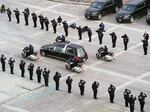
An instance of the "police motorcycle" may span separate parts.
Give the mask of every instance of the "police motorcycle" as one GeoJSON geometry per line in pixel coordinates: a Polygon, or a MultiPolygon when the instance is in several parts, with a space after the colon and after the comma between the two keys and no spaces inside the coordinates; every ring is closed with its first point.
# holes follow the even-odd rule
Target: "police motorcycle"
{"type": "Polygon", "coordinates": [[[61,43],[62,42],[69,42],[71,41],[66,41],[65,36],[63,35],[59,36],[57,36],[55,40],[55,42],[61,43]]]}
{"type": "Polygon", "coordinates": [[[101,59],[106,61],[110,61],[114,60],[114,52],[110,51],[109,52],[106,46],[103,47],[101,47],[99,48],[97,53],[96,54],[97,59],[101,59]]]}

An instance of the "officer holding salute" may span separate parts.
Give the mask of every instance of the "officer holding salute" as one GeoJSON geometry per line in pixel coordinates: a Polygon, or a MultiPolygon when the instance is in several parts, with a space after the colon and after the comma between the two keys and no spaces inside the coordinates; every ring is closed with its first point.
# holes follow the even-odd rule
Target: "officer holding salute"
{"type": "Polygon", "coordinates": [[[14,66],[15,60],[11,58],[8,60],[8,63],[10,67],[10,73],[13,74],[14,74],[14,66]]]}
{"type": "Polygon", "coordinates": [[[129,101],[129,94],[132,92],[130,90],[126,89],[125,90],[123,95],[124,95],[125,102],[125,106],[128,107],[129,101]]]}
{"type": "Polygon", "coordinates": [[[57,23],[55,19],[51,20],[51,21],[53,29],[54,32],[52,33],[56,33],[57,32],[56,27],[57,27],[57,23]]]}
{"type": "Polygon", "coordinates": [[[10,22],[11,20],[11,15],[12,13],[9,7],[8,9],[6,9],[9,20],[10,22]]]}
{"type": "Polygon", "coordinates": [[[32,18],[34,25],[33,27],[37,27],[37,16],[35,12],[34,12],[30,15],[32,15],[32,18]]]}
{"type": "Polygon", "coordinates": [[[69,75],[66,81],[66,83],[68,87],[68,93],[71,93],[72,85],[72,81],[73,81],[72,77],[71,79],[69,75]]]}
{"type": "Polygon", "coordinates": [[[78,85],[80,89],[80,95],[84,95],[85,83],[87,83],[83,80],[79,80],[81,81],[78,83],[78,85]]]}
{"type": "Polygon", "coordinates": [[[22,60],[21,61],[19,65],[21,72],[21,77],[24,77],[25,69],[26,62],[22,60]]]}
{"type": "Polygon", "coordinates": [[[62,19],[60,15],[57,19],[57,21],[59,24],[60,25],[62,21],[62,19]]]}
{"type": "Polygon", "coordinates": [[[92,31],[89,27],[87,31],[88,32],[89,42],[91,42],[92,38],[91,40],[92,35],[92,31]]]}
{"type": "Polygon", "coordinates": [[[34,64],[32,63],[30,63],[28,67],[29,74],[30,76],[30,80],[33,80],[33,76],[34,64]]]}
{"type": "Polygon", "coordinates": [[[108,91],[110,98],[110,103],[114,103],[114,99],[116,87],[115,86],[111,84],[109,88],[108,87],[108,91]]]}
{"type": "Polygon", "coordinates": [[[39,20],[41,25],[41,29],[44,29],[44,18],[42,14],[41,14],[37,17],[39,17],[39,20]]]}
{"type": "Polygon", "coordinates": [[[103,33],[104,31],[105,33],[105,26],[103,22],[101,22],[99,26],[99,27],[103,33]]]}
{"type": "Polygon", "coordinates": [[[94,81],[93,85],[92,83],[92,87],[94,98],[95,99],[97,99],[97,96],[99,84],[98,82],[94,81]]]}
{"type": "Polygon", "coordinates": [[[140,104],[140,108],[141,112],[144,112],[145,99],[147,96],[145,93],[141,92],[139,96],[138,97],[139,102],[140,104]]]}
{"type": "Polygon", "coordinates": [[[2,54],[0,61],[1,61],[2,66],[2,70],[4,73],[5,69],[5,63],[6,57],[2,54]]]}
{"type": "Polygon", "coordinates": [[[67,22],[65,21],[63,22],[62,22],[65,33],[65,36],[68,36],[68,27],[69,27],[67,22]]]}
{"type": "Polygon", "coordinates": [[[143,41],[142,39],[143,45],[144,55],[147,55],[148,45],[148,40],[144,39],[143,41]]]}
{"type": "Polygon", "coordinates": [[[124,50],[127,50],[127,47],[129,40],[128,36],[125,34],[122,36],[124,45],[124,50]]]}
{"type": "Polygon", "coordinates": [[[79,40],[82,40],[82,29],[80,25],[79,27],[77,27],[79,38],[79,40]]]}
{"type": "Polygon", "coordinates": [[[50,70],[48,70],[45,68],[44,67],[43,76],[45,83],[46,88],[48,86],[49,78],[50,70]]]}
{"type": "Polygon", "coordinates": [[[116,47],[116,43],[117,37],[115,33],[113,32],[111,33],[110,33],[112,40],[112,47],[115,48],[116,47]]]}
{"type": "Polygon", "coordinates": [[[26,8],[22,13],[24,14],[25,24],[26,25],[30,24],[28,23],[29,13],[30,12],[26,11],[26,8]]]}
{"type": "Polygon", "coordinates": [[[56,86],[56,90],[59,90],[59,81],[61,77],[61,74],[58,72],[56,72],[53,78],[53,79],[55,82],[56,86]]]}
{"type": "Polygon", "coordinates": [[[42,70],[39,65],[36,71],[38,84],[39,83],[41,83],[41,78],[42,70]]]}
{"type": "Polygon", "coordinates": [[[45,25],[46,29],[47,32],[49,29],[49,21],[47,17],[45,17],[44,20],[45,25]]]}
{"type": "Polygon", "coordinates": [[[144,39],[148,41],[149,39],[149,35],[146,31],[143,35],[144,39]]]}
{"type": "Polygon", "coordinates": [[[102,44],[103,34],[102,29],[98,28],[100,29],[96,30],[97,34],[98,32],[99,44],[102,44]]]}
{"type": "Polygon", "coordinates": [[[134,112],[134,108],[136,97],[132,97],[134,96],[132,94],[130,98],[129,97],[130,108],[130,112],[134,112]]]}
{"type": "Polygon", "coordinates": [[[20,14],[19,10],[17,8],[14,10],[17,22],[17,24],[20,23],[20,17],[19,19],[20,14]]]}

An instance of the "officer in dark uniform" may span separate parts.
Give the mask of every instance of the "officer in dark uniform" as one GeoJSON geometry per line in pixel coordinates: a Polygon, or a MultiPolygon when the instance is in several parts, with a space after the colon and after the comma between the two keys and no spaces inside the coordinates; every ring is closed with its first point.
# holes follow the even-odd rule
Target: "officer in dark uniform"
{"type": "Polygon", "coordinates": [[[39,17],[39,20],[41,25],[41,29],[44,29],[44,18],[42,14],[41,14],[37,17],[39,17]]]}
{"type": "Polygon", "coordinates": [[[94,83],[92,85],[92,89],[94,94],[92,95],[94,95],[94,99],[97,99],[97,96],[99,84],[98,82],[94,81],[94,83]]]}
{"type": "Polygon", "coordinates": [[[10,22],[11,20],[11,15],[12,13],[9,7],[8,9],[6,9],[9,20],[10,22]]]}
{"type": "Polygon", "coordinates": [[[32,18],[34,25],[33,27],[37,27],[37,16],[35,12],[34,12],[30,15],[32,15],[32,18]]]}
{"type": "Polygon", "coordinates": [[[89,27],[87,31],[88,32],[89,42],[91,42],[92,38],[91,40],[92,35],[92,31],[89,27]]]}
{"type": "Polygon", "coordinates": [[[105,26],[103,22],[101,22],[99,26],[100,30],[103,32],[105,32],[105,26]]]}
{"type": "Polygon", "coordinates": [[[80,94],[83,95],[84,95],[85,83],[87,83],[83,80],[80,80],[79,84],[78,82],[78,85],[80,89],[80,94]]]}
{"type": "Polygon", "coordinates": [[[62,21],[62,19],[60,15],[57,19],[58,24],[60,25],[62,21]]]}
{"type": "Polygon", "coordinates": [[[116,46],[117,37],[115,33],[113,32],[111,33],[110,33],[112,40],[112,47],[115,48],[116,46]]]}
{"type": "Polygon", "coordinates": [[[65,21],[63,22],[62,22],[65,33],[65,36],[68,36],[68,27],[69,27],[67,22],[65,21]]]}
{"type": "Polygon", "coordinates": [[[45,25],[46,29],[47,32],[49,29],[49,21],[47,17],[45,17],[44,20],[45,25]]]}
{"type": "Polygon", "coordinates": [[[125,106],[128,107],[129,101],[129,96],[131,92],[130,90],[126,89],[125,90],[123,95],[124,95],[125,102],[125,106]]]}
{"type": "Polygon", "coordinates": [[[68,93],[71,93],[72,85],[72,81],[73,81],[72,77],[71,79],[69,75],[66,81],[66,83],[68,87],[68,93]]]}
{"type": "Polygon", "coordinates": [[[45,68],[44,67],[43,76],[45,83],[46,88],[48,86],[49,78],[50,70],[48,70],[45,68]]]}
{"type": "Polygon", "coordinates": [[[10,67],[10,73],[13,74],[14,74],[14,66],[15,60],[11,58],[8,60],[8,63],[10,67]]]}
{"type": "Polygon", "coordinates": [[[99,44],[102,44],[103,34],[102,30],[99,28],[100,29],[96,30],[97,34],[98,32],[99,44]]]}
{"type": "Polygon", "coordinates": [[[58,72],[56,72],[53,78],[53,79],[55,82],[56,86],[56,90],[59,90],[59,81],[61,77],[61,74],[58,72]]]}
{"type": "Polygon", "coordinates": [[[141,112],[144,112],[145,99],[147,96],[145,93],[141,92],[139,96],[138,97],[139,102],[140,104],[140,108],[141,112]]]}
{"type": "Polygon", "coordinates": [[[124,46],[124,50],[127,50],[127,47],[129,40],[128,36],[125,34],[121,37],[123,38],[124,46]]]}
{"type": "Polygon", "coordinates": [[[3,3],[0,9],[1,13],[5,13],[5,5],[3,3]]]}
{"type": "Polygon", "coordinates": [[[0,61],[1,61],[2,67],[2,71],[5,71],[5,63],[6,57],[2,54],[0,61]]]}
{"type": "Polygon", "coordinates": [[[30,16],[30,12],[29,8],[27,8],[24,10],[28,12],[26,13],[29,13],[30,16]]]}
{"type": "Polygon", "coordinates": [[[115,86],[111,84],[109,88],[108,87],[108,91],[110,98],[110,103],[114,103],[114,99],[116,87],[115,86]]]}
{"type": "Polygon", "coordinates": [[[119,9],[121,8],[123,4],[122,0],[114,0],[114,1],[116,5],[119,9]]]}
{"type": "Polygon", "coordinates": [[[148,41],[149,39],[149,35],[146,31],[143,35],[144,39],[148,41]]]}
{"type": "Polygon", "coordinates": [[[29,23],[28,20],[29,16],[29,12],[25,9],[22,13],[24,14],[25,24],[26,25],[30,24],[29,23]]]}
{"type": "Polygon", "coordinates": [[[33,75],[34,65],[35,64],[31,63],[30,64],[28,67],[29,74],[30,76],[30,80],[33,80],[33,75]]]}
{"type": "Polygon", "coordinates": [[[26,62],[22,60],[21,61],[19,65],[21,72],[21,77],[24,77],[25,69],[26,62]]]}
{"type": "Polygon", "coordinates": [[[57,32],[56,27],[57,27],[57,23],[55,19],[51,20],[51,21],[54,33],[56,33],[57,32]]]}
{"type": "Polygon", "coordinates": [[[143,45],[144,55],[147,55],[148,45],[148,40],[144,39],[143,41],[142,39],[143,45]]]}
{"type": "Polygon", "coordinates": [[[130,112],[134,112],[134,108],[136,97],[132,97],[134,96],[132,94],[130,98],[129,97],[130,108],[130,112]]]}
{"type": "Polygon", "coordinates": [[[14,10],[17,22],[17,24],[20,23],[20,17],[19,19],[20,14],[19,10],[17,8],[14,10]]]}
{"type": "Polygon", "coordinates": [[[39,83],[41,83],[41,78],[42,70],[39,65],[36,71],[38,84],[39,83]]]}
{"type": "Polygon", "coordinates": [[[82,40],[82,29],[80,25],[79,27],[77,27],[79,38],[79,40],[82,40]]]}

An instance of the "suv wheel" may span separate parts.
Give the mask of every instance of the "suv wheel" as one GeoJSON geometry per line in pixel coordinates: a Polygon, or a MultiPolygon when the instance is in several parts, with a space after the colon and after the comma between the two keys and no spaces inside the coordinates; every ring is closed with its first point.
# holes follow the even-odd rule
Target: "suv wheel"
{"type": "Polygon", "coordinates": [[[102,15],[100,14],[98,14],[98,19],[101,20],[102,19],[102,15]]]}
{"type": "Polygon", "coordinates": [[[130,18],[130,22],[133,23],[135,19],[133,19],[135,18],[131,16],[130,18]]]}
{"type": "Polygon", "coordinates": [[[43,51],[41,51],[41,55],[44,56],[46,56],[46,53],[43,51]]]}

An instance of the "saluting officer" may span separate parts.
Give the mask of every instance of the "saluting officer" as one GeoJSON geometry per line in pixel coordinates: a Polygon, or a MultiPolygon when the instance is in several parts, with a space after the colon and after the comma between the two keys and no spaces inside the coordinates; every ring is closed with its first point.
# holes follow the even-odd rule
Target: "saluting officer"
{"type": "Polygon", "coordinates": [[[149,39],[149,35],[146,31],[143,35],[144,39],[148,41],[149,39]]]}
{"type": "Polygon", "coordinates": [[[135,105],[134,107],[136,98],[135,96],[134,98],[132,94],[130,98],[129,97],[130,108],[130,112],[134,112],[134,109],[135,105]]]}
{"type": "Polygon", "coordinates": [[[80,25],[79,27],[77,27],[79,38],[79,40],[82,40],[82,29],[80,25]]]}
{"type": "Polygon", "coordinates": [[[68,87],[68,93],[71,93],[72,85],[72,81],[73,81],[72,77],[71,79],[69,75],[66,81],[66,83],[68,87]]]}
{"type": "Polygon", "coordinates": [[[55,19],[51,20],[51,21],[54,33],[56,33],[57,32],[56,27],[57,27],[57,23],[55,19]]]}
{"type": "Polygon", "coordinates": [[[41,83],[41,78],[42,70],[39,65],[36,71],[38,84],[39,83],[41,83]]]}
{"type": "Polygon", "coordinates": [[[124,93],[123,93],[125,101],[125,106],[128,107],[129,101],[129,96],[131,92],[130,90],[126,89],[125,89],[124,93]]]}
{"type": "Polygon", "coordinates": [[[15,60],[11,58],[8,60],[8,63],[10,67],[10,73],[13,74],[14,74],[14,66],[15,60]]]}
{"type": "Polygon", "coordinates": [[[17,8],[14,10],[17,22],[17,24],[20,23],[20,17],[19,19],[20,14],[19,10],[17,8]]]}
{"type": "Polygon", "coordinates": [[[105,26],[103,22],[101,22],[99,26],[99,27],[103,33],[104,31],[105,33],[105,26]]]}
{"type": "Polygon", "coordinates": [[[5,71],[5,62],[6,58],[2,53],[1,57],[1,61],[0,59],[2,66],[2,71],[5,71]]]}
{"type": "Polygon", "coordinates": [[[49,78],[50,70],[48,70],[45,68],[44,67],[43,76],[45,83],[46,88],[48,86],[49,78]]]}
{"type": "Polygon", "coordinates": [[[37,27],[37,16],[35,12],[34,12],[30,15],[32,15],[32,18],[34,25],[33,27],[37,27]]]}
{"type": "Polygon", "coordinates": [[[59,81],[61,77],[61,74],[58,72],[56,72],[53,78],[53,79],[55,82],[56,86],[56,90],[59,90],[59,81]]]}
{"type": "Polygon", "coordinates": [[[32,63],[30,63],[28,67],[29,74],[30,76],[30,80],[33,80],[33,76],[34,64],[32,63]]]}
{"type": "Polygon", "coordinates": [[[99,44],[102,44],[103,34],[102,29],[98,28],[100,29],[96,30],[97,34],[98,32],[99,44]]]}
{"type": "Polygon", "coordinates": [[[91,42],[92,38],[91,39],[92,35],[92,31],[89,27],[87,31],[88,32],[89,42],[91,42]]]}
{"type": "Polygon", "coordinates": [[[124,46],[124,50],[127,50],[127,47],[129,40],[128,36],[125,34],[121,37],[123,38],[124,46]]]}
{"type": "Polygon", "coordinates": [[[84,95],[85,83],[87,83],[83,80],[80,80],[79,84],[78,82],[78,85],[80,89],[80,94],[83,95],[84,95]]]}
{"type": "Polygon", "coordinates": [[[111,33],[110,33],[112,40],[112,47],[115,48],[116,46],[117,37],[115,33],[113,32],[111,33]]]}
{"type": "Polygon", "coordinates": [[[47,17],[45,17],[44,20],[45,25],[46,29],[47,32],[49,29],[49,21],[47,17]]]}
{"type": "Polygon", "coordinates": [[[28,12],[26,13],[29,13],[30,16],[30,12],[29,8],[27,8],[24,10],[28,12]]]}
{"type": "Polygon", "coordinates": [[[62,21],[62,19],[60,15],[57,19],[57,21],[59,24],[60,25],[62,21]]]}
{"type": "Polygon", "coordinates": [[[108,91],[110,98],[110,103],[114,103],[114,99],[116,87],[115,86],[111,84],[109,88],[108,87],[108,91]]]}
{"type": "Polygon", "coordinates": [[[140,104],[140,108],[141,112],[144,112],[145,99],[147,96],[145,93],[141,92],[139,96],[138,97],[139,102],[140,104]]]}
{"type": "Polygon", "coordinates": [[[41,29],[44,29],[44,18],[42,14],[41,14],[37,17],[39,17],[39,20],[41,25],[41,29]]]}
{"type": "Polygon", "coordinates": [[[147,55],[148,45],[148,40],[144,39],[143,41],[142,39],[143,45],[144,55],[147,55]]]}
{"type": "Polygon", "coordinates": [[[8,9],[6,9],[9,21],[11,21],[11,15],[12,13],[9,7],[8,9]]]}
{"type": "Polygon", "coordinates": [[[22,60],[21,61],[19,65],[21,72],[21,77],[24,77],[25,69],[26,62],[22,60]]]}
{"type": "Polygon", "coordinates": [[[97,99],[97,96],[99,84],[98,82],[94,81],[94,84],[93,82],[92,87],[94,99],[97,99]]]}
{"type": "Polygon", "coordinates": [[[22,13],[24,14],[25,25],[26,25],[30,24],[28,22],[29,15],[29,12],[25,9],[22,13]]]}
{"type": "Polygon", "coordinates": [[[68,36],[68,27],[69,27],[67,22],[65,21],[63,22],[62,22],[65,33],[65,36],[68,36]]]}

